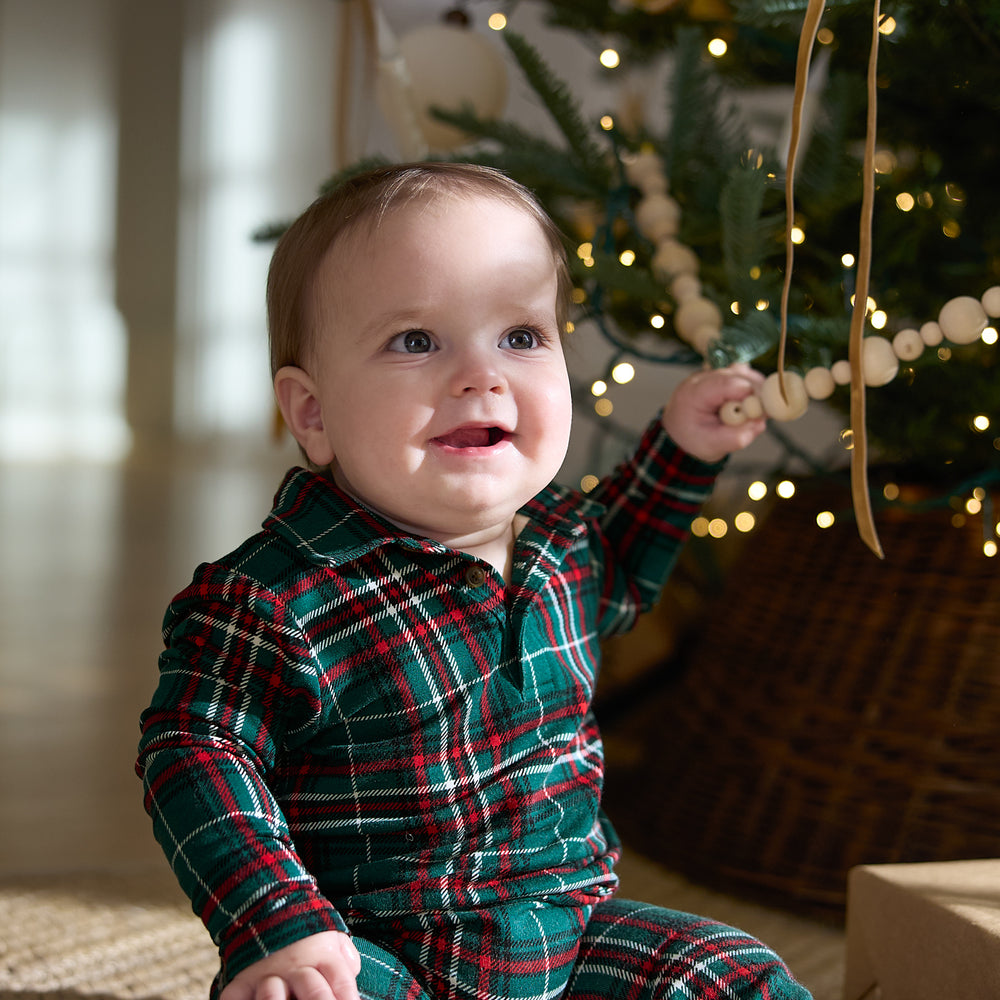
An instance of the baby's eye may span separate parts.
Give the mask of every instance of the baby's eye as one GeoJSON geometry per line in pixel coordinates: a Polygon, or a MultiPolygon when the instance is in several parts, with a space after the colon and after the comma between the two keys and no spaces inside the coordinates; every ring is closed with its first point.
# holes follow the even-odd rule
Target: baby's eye
{"type": "Polygon", "coordinates": [[[400,334],[393,338],[388,345],[388,350],[393,351],[414,354],[426,353],[436,349],[429,334],[421,330],[411,330],[400,334]]]}
{"type": "Polygon", "coordinates": [[[508,333],[504,339],[507,346],[516,350],[527,350],[533,348],[539,343],[541,338],[532,330],[525,328],[519,328],[509,333],[508,333]]]}

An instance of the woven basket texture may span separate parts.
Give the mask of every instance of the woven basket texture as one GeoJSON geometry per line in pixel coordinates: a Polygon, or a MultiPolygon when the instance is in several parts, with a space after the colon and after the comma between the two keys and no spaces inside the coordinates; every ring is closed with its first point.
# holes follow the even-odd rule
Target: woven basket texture
{"type": "Polygon", "coordinates": [[[1000,857],[1000,563],[983,555],[981,523],[952,528],[950,511],[876,513],[886,558],[881,562],[858,540],[854,523],[846,517],[825,532],[816,528],[815,513],[845,501],[843,495],[808,489],[777,507],[747,543],[684,660],[681,676],[633,711],[631,737],[642,745],[637,764],[611,776],[609,810],[626,839],[650,855],[703,881],[772,894],[811,909],[844,908],[847,871],[856,864],[1000,857]]]}

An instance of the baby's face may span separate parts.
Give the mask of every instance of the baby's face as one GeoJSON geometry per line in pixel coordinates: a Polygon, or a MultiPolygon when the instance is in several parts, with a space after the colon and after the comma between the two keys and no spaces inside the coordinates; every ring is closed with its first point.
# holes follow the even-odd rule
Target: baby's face
{"type": "Polygon", "coordinates": [[[318,387],[323,421],[325,454],[309,454],[318,465],[333,461],[337,484],[404,529],[459,547],[470,537],[509,527],[517,510],[553,479],[565,456],[571,423],[570,389],[556,316],[557,278],[551,249],[536,221],[525,211],[484,195],[417,203],[386,219],[376,233],[350,236],[330,253],[318,273],[316,370],[310,373],[318,387]]]}

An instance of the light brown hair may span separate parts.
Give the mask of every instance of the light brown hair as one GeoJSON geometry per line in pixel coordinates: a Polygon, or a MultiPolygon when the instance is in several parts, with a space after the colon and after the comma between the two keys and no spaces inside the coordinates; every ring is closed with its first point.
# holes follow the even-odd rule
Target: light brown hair
{"type": "Polygon", "coordinates": [[[563,236],[532,193],[525,187],[498,170],[475,164],[429,162],[388,166],[357,175],[317,198],[287,229],[276,246],[269,269],[267,285],[267,312],[272,376],[285,365],[303,366],[313,345],[313,309],[316,275],[324,258],[337,241],[367,225],[375,229],[384,216],[419,199],[480,196],[493,197],[524,211],[535,218],[552,250],[557,276],[556,316],[561,334],[566,328],[572,291],[563,236]]]}

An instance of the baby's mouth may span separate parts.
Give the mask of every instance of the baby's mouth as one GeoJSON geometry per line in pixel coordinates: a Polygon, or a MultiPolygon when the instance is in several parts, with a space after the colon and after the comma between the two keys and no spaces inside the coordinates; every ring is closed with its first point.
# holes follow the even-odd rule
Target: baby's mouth
{"type": "Polygon", "coordinates": [[[500,427],[492,426],[490,427],[464,427],[458,428],[434,439],[437,443],[446,447],[460,449],[492,447],[507,438],[507,433],[500,427]]]}

